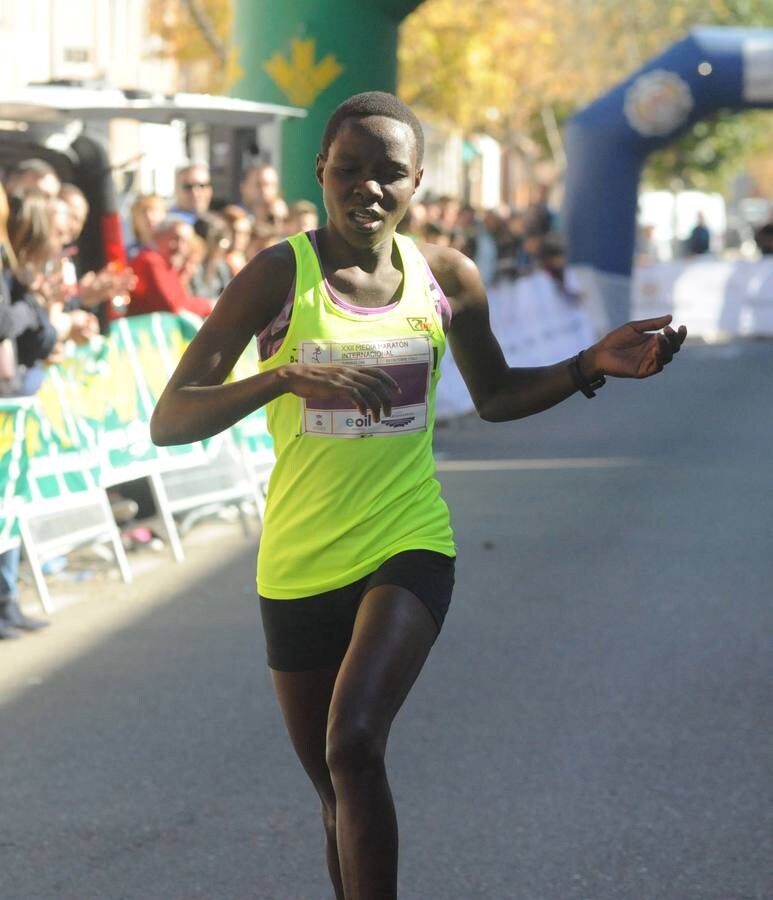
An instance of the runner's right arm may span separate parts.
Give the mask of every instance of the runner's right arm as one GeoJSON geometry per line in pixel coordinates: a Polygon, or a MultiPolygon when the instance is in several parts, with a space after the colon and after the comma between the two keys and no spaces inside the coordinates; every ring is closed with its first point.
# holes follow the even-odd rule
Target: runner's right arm
{"type": "Polygon", "coordinates": [[[391,412],[391,399],[398,387],[389,376],[379,370],[343,366],[287,365],[234,382],[224,383],[249,341],[259,334],[280,312],[293,282],[294,260],[292,250],[286,242],[259,253],[228,285],[182,357],[156,405],[150,424],[151,438],[158,445],[188,443],[210,437],[233,425],[243,417],[288,391],[305,398],[330,399],[344,395],[362,412],[369,408],[376,419],[391,412]]]}

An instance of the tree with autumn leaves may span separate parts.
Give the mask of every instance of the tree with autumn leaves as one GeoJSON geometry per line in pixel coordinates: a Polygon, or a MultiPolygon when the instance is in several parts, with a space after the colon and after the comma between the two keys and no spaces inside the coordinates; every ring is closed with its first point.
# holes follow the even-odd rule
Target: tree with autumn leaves
{"type": "Polygon", "coordinates": [[[159,55],[173,58],[179,66],[182,85],[189,92],[226,93],[239,76],[237,54],[232,41],[234,18],[234,0],[148,0],[149,31],[161,40],[159,55]]]}
{"type": "MultiPolygon", "coordinates": [[[[465,133],[486,132],[506,143],[519,143],[525,137],[540,144],[560,162],[560,126],[572,113],[608,90],[698,25],[773,26],[773,4],[768,0],[550,0],[426,0],[401,26],[399,94],[427,117],[455,125],[465,133]]],[[[652,157],[646,176],[651,183],[667,186],[677,179],[684,185],[705,189],[717,188],[729,170],[769,145],[770,120],[765,113],[725,114],[699,124],[668,149],[652,157]]]]}
{"type": "MultiPolygon", "coordinates": [[[[560,129],[572,113],[615,85],[697,25],[733,25],[773,27],[773,3],[766,0],[504,0],[426,0],[402,23],[398,93],[425,117],[457,127],[467,134],[485,132],[508,144],[542,146],[544,155],[562,165],[560,129]]],[[[162,52],[178,60],[187,90],[225,93],[239,76],[236,52],[231,41],[235,0],[149,0],[150,30],[162,39],[162,52]]],[[[650,159],[645,178],[655,186],[681,185],[703,189],[717,189],[731,170],[769,148],[770,119],[767,113],[724,114],[696,124],[684,137],[650,159]]]]}

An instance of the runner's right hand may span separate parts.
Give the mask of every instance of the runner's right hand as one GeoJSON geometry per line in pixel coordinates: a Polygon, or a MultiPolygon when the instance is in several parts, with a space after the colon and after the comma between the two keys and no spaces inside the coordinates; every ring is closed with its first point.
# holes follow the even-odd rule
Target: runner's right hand
{"type": "Polygon", "coordinates": [[[289,391],[304,399],[325,400],[337,400],[349,403],[363,415],[370,411],[375,421],[380,421],[382,413],[387,417],[391,415],[393,398],[401,392],[398,384],[384,371],[375,367],[359,367],[294,363],[283,367],[282,374],[287,380],[289,391]]]}

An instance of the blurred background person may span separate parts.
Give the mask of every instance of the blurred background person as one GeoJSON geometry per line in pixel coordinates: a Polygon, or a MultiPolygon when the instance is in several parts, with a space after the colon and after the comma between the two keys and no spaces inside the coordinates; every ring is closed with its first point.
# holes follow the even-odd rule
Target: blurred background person
{"type": "Polygon", "coordinates": [[[705,215],[700,211],[697,215],[696,223],[688,236],[686,249],[689,256],[703,255],[710,252],[711,236],[705,221],[705,215]]]}
{"type": "Polygon", "coordinates": [[[650,265],[658,261],[658,257],[657,244],[655,238],[655,228],[653,224],[637,223],[636,237],[634,259],[636,265],[650,265]]]}
{"type": "Polygon", "coordinates": [[[316,206],[312,201],[301,199],[290,205],[288,218],[286,223],[285,230],[288,235],[316,230],[319,226],[319,214],[316,206]]]}
{"type": "Polygon", "coordinates": [[[130,220],[134,239],[127,249],[127,254],[130,260],[143,249],[152,246],[154,232],[167,216],[167,205],[165,200],[157,194],[143,194],[136,198],[130,209],[130,220]]]}
{"type": "MultiPolygon", "coordinates": [[[[205,219],[206,227],[206,234],[204,238],[195,237],[201,246],[201,257],[187,284],[188,291],[195,295],[214,300],[218,299],[220,295],[233,276],[232,270],[227,261],[227,255],[231,245],[232,229],[224,216],[210,213],[205,219]]],[[[245,213],[243,214],[247,228],[246,247],[249,242],[251,231],[251,226],[245,213]]]]}
{"type": "Polygon", "coordinates": [[[262,250],[280,243],[286,236],[282,230],[275,226],[253,222],[250,241],[246,252],[246,256],[248,261],[256,254],[262,250]]]}
{"type": "Polygon", "coordinates": [[[430,244],[434,244],[442,246],[450,247],[452,238],[451,234],[446,231],[440,224],[430,221],[424,226],[422,237],[423,241],[430,244]]]}
{"type": "Polygon", "coordinates": [[[225,255],[225,260],[232,276],[237,274],[246,264],[249,258],[248,252],[253,234],[253,223],[247,212],[241,207],[235,204],[230,204],[223,208],[221,215],[228,229],[228,244],[225,255]]]}
{"type": "Polygon", "coordinates": [[[479,223],[477,213],[474,207],[469,204],[459,205],[454,225],[451,229],[452,236],[452,245],[470,258],[474,258],[476,246],[476,235],[479,223]]]}
{"type": "Polygon", "coordinates": [[[461,209],[461,203],[457,198],[447,195],[443,195],[438,200],[438,224],[448,233],[453,233],[457,227],[459,214],[461,209]]]}
{"type": "Polygon", "coordinates": [[[411,203],[402,221],[398,227],[399,232],[410,237],[415,241],[420,240],[427,221],[427,212],[426,207],[421,201],[411,203]]]}
{"type": "Polygon", "coordinates": [[[173,207],[169,210],[169,214],[182,220],[195,227],[198,225],[204,231],[203,218],[210,209],[213,191],[209,170],[206,165],[198,163],[191,163],[179,168],[175,175],[175,195],[173,207]]]}
{"type": "Polygon", "coordinates": [[[492,210],[485,210],[481,221],[476,219],[476,231],[475,235],[476,243],[475,252],[472,257],[478,267],[485,284],[490,286],[495,279],[498,272],[499,250],[500,243],[503,239],[503,223],[496,211],[492,210]]]}
{"type": "Polygon", "coordinates": [[[525,220],[523,213],[517,210],[510,210],[507,215],[499,247],[498,260],[498,277],[507,280],[513,280],[519,276],[519,262],[524,238],[525,220]]]}
{"type": "MultiPolygon", "coordinates": [[[[51,266],[61,259],[61,244],[55,230],[51,201],[47,195],[30,189],[24,196],[15,195],[8,201],[4,191],[0,189],[0,276],[2,282],[0,300],[0,393],[17,396],[27,396],[36,392],[42,383],[44,372],[42,362],[59,360],[63,342],[67,340],[85,343],[99,332],[97,317],[84,310],[65,311],[67,292],[60,271],[53,271],[51,266]]],[[[20,608],[18,598],[18,571],[20,552],[18,547],[0,553],[0,640],[16,638],[20,632],[40,630],[49,622],[27,616],[20,608]]]]}
{"type": "Polygon", "coordinates": [[[83,191],[75,185],[68,183],[62,183],[58,197],[67,205],[70,217],[70,230],[65,247],[74,247],[83,230],[89,214],[89,203],[83,191]]]}
{"type": "Polygon", "coordinates": [[[537,186],[535,198],[528,207],[525,214],[526,224],[526,230],[532,234],[541,235],[557,230],[558,216],[549,204],[550,187],[546,184],[541,184],[537,186]]]}
{"type": "MultiPolygon", "coordinates": [[[[57,332],[49,320],[45,309],[31,292],[22,289],[14,275],[17,265],[15,252],[10,242],[8,228],[10,212],[5,190],[0,187],[0,396],[20,396],[24,394],[24,366],[19,360],[17,341],[22,336],[28,336],[27,348],[28,358],[35,362],[39,359],[44,359],[53,351],[58,339],[57,332]]],[[[14,547],[0,553],[0,641],[18,638],[23,630],[33,631],[46,626],[46,622],[28,617],[21,612],[18,602],[18,571],[21,549],[14,547]]]]}
{"type": "Polygon", "coordinates": [[[31,190],[37,191],[49,198],[53,198],[59,195],[61,184],[60,180],[55,170],[49,163],[37,158],[30,158],[19,163],[11,169],[6,179],[5,187],[8,194],[26,193],[31,190]]]}
{"type": "Polygon", "coordinates": [[[67,292],[66,309],[78,308],[95,310],[103,304],[128,300],[128,294],[136,280],[132,270],[114,262],[109,263],[97,272],[93,271],[83,272],[79,264],[78,242],[89,213],[89,204],[84,194],[76,186],[64,184],[59,198],[50,200],[53,219],[53,255],[58,258],[54,264],[61,273],[64,286],[67,292]]]}
{"type": "Polygon", "coordinates": [[[424,196],[422,202],[424,206],[426,214],[426,222],[438,223],[440,220],[441,205],[439,199],[429,194],[424,196]]]}
{"type": "Polygon", "coordinates": [[[763,257],[773,255],[773,222],[768,222],[755,231],[755,242],[760,253],[763,257]]]}
{"type": "Polygon", "coordinates": [[[282,195],[279,177],[275,168],[267,163],[257,163],[246,170],[240,183],[241,206],[254,217],[256,223],[277,226],[283,225],[289,214],[288,206],[282,195]]]}
{"type": "Polygon", "coordinates": [[[45,359],[53,352],[59,336],[49,317],[47,310],[38,297],[19,280],[17,256],[9,238],[10,213],[8,199],[4,189],[0,186],[0,396],[21,396],[25,394],[24,380],[25,360],[33,363],[45,359]],[[25,346],[20,356],[17,343],[23,335],[25,346]]]}
{"type": "Polygon", "coordinates": [[[527,230],[524,235],[518,259],[518,273],[519,277],[524,277],[532,273],[537,266],[542,243],[543,233],[527,230]]]}
{"type": "Polygon", "coordinates": [[[537,254],[537,269],[550,277],[563,295],[569,299],[575,300],[579,299],[579,293],[571,287],[567,287],[566,276],[566,254],[564,241],[557,232],[549,232],[542,238],[537,254]]]}
{"type": "Polygon", "coordinates": [[[579,286],[566,271],[566,255],[564,241],[555,231],[540,236],[535,256],[535,268],[531,273],[523,276],[514,283],[512,298],[519,337],[524,343],[521,352],[525,365],[543,365],[544,347],[549,345],[551,356],[557,359],[573,356],[593,342],[595,333],[590,316],[584,306],[579,286]]]}
{"type": "MultiPolygon", "coordinates": [[[[98,333],[98,321],[92,313],[82,309],[65,310],[71,291],[64,281],[61,269],[61,244],[55,229],[53,212],[49,198],[33,190],[22,196],[16,195],[9,198],[8,239],[17,263],[11,282],[12,302],[16,294],[31,292],[46,311],[49,320],[56,330],[60,342],[71,339],[78,343],[85,343],[98,333]]],[[[24,394],[34,394],[42,381],[43,371],[38,362],[40,358],[35,341],[26,334],[18,339],[19,359],[26,368],[24,383],[24,394]]]]}
{"type": "Polygon", "coordinates": [[[189,267],[195,235],[192,224],[170,215],[156,230],[152,236],[153,245],[143,248],[131,262],[137,281],[131,292],[131,301],[128,307],[127,315],[137,315],[155,312],[170,312],[178,314],[187,311],[204,318],[210,313],[214,305],[213,299],[189,293],[185,286],[191,275],[189,267]]]}

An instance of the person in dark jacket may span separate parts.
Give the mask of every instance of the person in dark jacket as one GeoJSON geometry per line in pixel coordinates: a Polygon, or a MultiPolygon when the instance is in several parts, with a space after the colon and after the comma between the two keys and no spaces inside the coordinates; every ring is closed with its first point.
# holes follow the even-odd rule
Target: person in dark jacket
{"type": "Polygon", "coordinates": [[[710,252],[711,235],[705,223],[705,218],[702,213],[698,213],[696,223],[688,238],[687,245],[687,250],[689,255],[693,256],[706,254],[710,252]]]}

